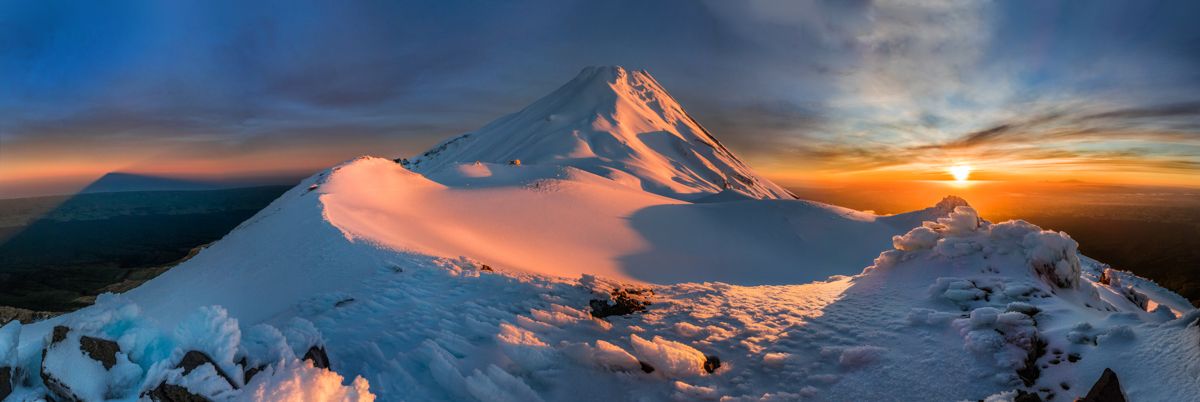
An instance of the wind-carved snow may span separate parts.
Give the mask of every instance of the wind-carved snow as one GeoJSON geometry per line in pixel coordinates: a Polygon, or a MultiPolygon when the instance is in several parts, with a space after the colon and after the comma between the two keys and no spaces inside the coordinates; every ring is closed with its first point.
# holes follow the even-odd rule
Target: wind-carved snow
{"type": "Polygon", "coordinates": [[[629,188],[602,177],[567,166],[469,164],[462,176],[443,185],[385,159],[365,158],[342,166],[313,193],[320,198],[328,221],[350,238],[368,239],[394,249],[441,256],[468,256],[505,269],[559,276],[598,275],[623,280],[662,283],[717,281],[746,285],[803,283],[839,274],[854,274],[890,243],[891,236],[907,231],[904,220],[933,219],[943,213],[936,208],[905,215],[884,217],[807,201],[773,200],[693,204],[629,188]]]}
{"type": "MultiPolygon", "coordinates": [[[[309,178],[200,254],[127,294],[102,297],[96,306],[43,322],[0,327],[0,368],[17,367],[15,399],[34,399],[48,392],[39,369],[67,374],[81,393],[129,401],[165,381],[215,400],[403,400],[423,401],[722,400],[1012,400],[1017,390],[1063,401],[1082,396],[1105,368],[1114,369],[1131,400],[1191,400],[1200,393],[1200,313],[1177,295],[1149,281],[1081,256],[1071,237],[1020,221],[988,223],[961,198],[949,197],[929,209],[885,217],[812,202],[781,198],[763,178],[731,195],[693,165],[671,173],[687,180],[657,183],[658,159],[601,157],[605,135],[640,131],[555,131],[555,117],[528,132],[567,134],[568,144],[539,144],[536,136],[512,136],[526,145],[505,149],[502,132],[517,126],[571,98],[564,92],[461,140],[449,142],[407,166],[380,158],[360,157],[309,178]],[[118,364],[106,369],[78,348],[82,335],[112,339],[120,345],[118,364]],[[213,360],[186,374],[175,364],[186,351],[202,351],[213,360]],[[304,351],[317,346],[327,351],[331,369],[317,367],[304,351]],[[72,330],[41,359],[57,324],[72,330]],[[251,368],[264,370],[250,379],[223,379],[219,372],[244,374],[251,368]],[[519,153],[544,146],[556,152],[519,153]]],[[[612,127],[689,123],[648,75],[604,68],[588,70],[568,87],[583,95],[595,88],[622,89],[612,127]],[[660,119],[641,124],[620,109],[632,99],[660,119]]],[[[704,158],[720,172],[730,165],[720,144],[695,129],[684,143],[714,152],[704,158]]],[[[591,123],[591,115],[557,114],[591,123]]]]}

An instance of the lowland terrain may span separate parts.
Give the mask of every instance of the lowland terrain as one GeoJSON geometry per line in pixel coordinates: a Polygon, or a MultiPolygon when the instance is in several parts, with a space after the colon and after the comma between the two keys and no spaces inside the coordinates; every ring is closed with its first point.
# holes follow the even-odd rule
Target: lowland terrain
{"type": "Polygon", "coordinates": [[[0,290],[0,305],[35,311],[60,312],[69,311],[91,304],[98,293],[125,290],[157,275],[201,246],[218,239],[265,206],[289,187],[285,186],[261,187],[197,191],[154,191],[95,193],[77,195],[0,200],[0,290]]]}

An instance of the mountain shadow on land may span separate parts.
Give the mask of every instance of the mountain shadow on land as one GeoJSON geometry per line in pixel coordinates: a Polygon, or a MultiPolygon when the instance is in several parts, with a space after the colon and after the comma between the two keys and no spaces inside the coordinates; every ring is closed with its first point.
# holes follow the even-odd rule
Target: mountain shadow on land
{"type": "Polygon", "coordinates": [[[214,190],[168,191],[145,191],[88,193],[67,197],[45,197],[0,201],[0,216],[6,216],[0,229],[0,290],[0,305],[33,310],[57,312],[69,311],[89,305],[100,292],[124,290],[153,277],[186,256],[196,248],[220,238],[282,194],[289,186],[265,186],[259,187],[214,190]],[[32,217],[15,216],[37,210],[48,211],[32,217]]]}

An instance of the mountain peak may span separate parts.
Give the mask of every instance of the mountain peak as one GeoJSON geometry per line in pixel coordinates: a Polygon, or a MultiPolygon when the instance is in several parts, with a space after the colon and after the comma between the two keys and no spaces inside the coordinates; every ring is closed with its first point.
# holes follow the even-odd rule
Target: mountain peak
{"type": "Polygon", "coordinates": [[[591,66],[583,69],[569,82],[520,111],[498,119],[476,131],[453,138],[412,159],[408,167],[427,174],[460,164],[477,162],[502,163],[520,159],[523,164],[550,164],[572,167],[638,187],[646,191],[683,200],[699,199],[728,190],[754,198],[794,198],[790,193],[755,173],[683,110],[682,106],[646,71],[629,69],[619,66],[591,66]]]}
{"type": "Polygon", "coordinates": [[[630,70],[618,65],[599,65],[593,66],[584,67],[577,76],[577,78],[586,78],[607,77],[611,78],[609,82],[616,78],[627,76],[629,75],[630,70]]]}
{"type": "Polygon", "coordinates": [[[573,80],[581,80],[603,82],[611,84],[623,80],[643,80],[648,79],[652,80],[648,72],[641,70],[628,69],[622,66],[616,65],[598,65],[585,67],[581,70],[573,80]]]}

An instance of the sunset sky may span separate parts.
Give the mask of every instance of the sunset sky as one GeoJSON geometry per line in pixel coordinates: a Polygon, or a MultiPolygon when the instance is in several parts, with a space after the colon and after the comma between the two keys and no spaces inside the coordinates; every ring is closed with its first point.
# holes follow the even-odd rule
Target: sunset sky
{"type": "Polygon", "coordinates": [[[451,135],[472,130],[559,87],[584,66],[616,64],[649,70],[703,125],[765,175],[785,185],[857,181],[948,180],[950,166],[971,166],[971,179],[1022,182],[1070,181],[1190,187],[1200,184],[1200,2],[1110,1],[897,2],[837,1],[797,2],[749,1],[593,2],[589,1],[497,2],[120,1],[110,2],[11,1],[0,4],[0,198],[70,192],[111,171],[226,179],[297,177],[362,154],[396,157],[414,154],[451,135]]]}

